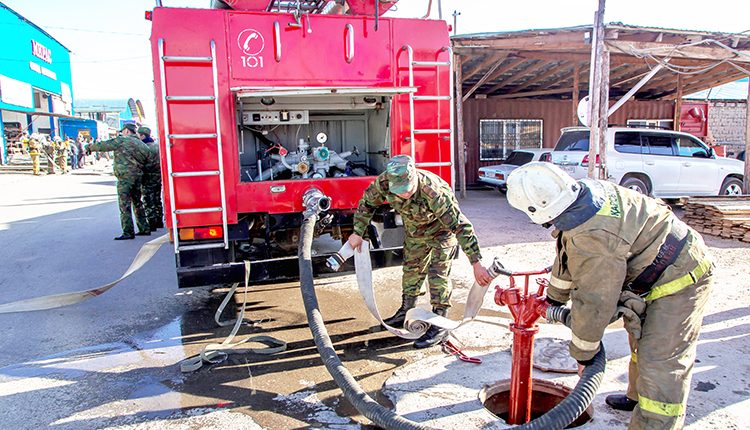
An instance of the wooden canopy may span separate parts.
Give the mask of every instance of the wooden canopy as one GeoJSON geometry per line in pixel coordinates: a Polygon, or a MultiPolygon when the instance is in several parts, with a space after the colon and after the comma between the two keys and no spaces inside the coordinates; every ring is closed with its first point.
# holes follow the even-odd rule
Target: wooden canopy
{"type": "MultiPolygon", "coordinates": [[[[463,100],[473,96],[496,98],[515,98],[524,97],[570,99],[577,88],[582,95],[588,93],[591,56],[592,25],[567,28],[452,36],[452,46],[461,63],[462,87],[463,100]]],[[[690,94],[740,79],[750,74],[750,35],[649,28],[610,23],[605,25],[604,47],[610,54],[610,98],[615,99],[623,95],[665,57],[670,57],[669,63],[634,95],[639,100],[674,99],[678,93],[678,76],[682,76],[682,94],[690,94]]]]}

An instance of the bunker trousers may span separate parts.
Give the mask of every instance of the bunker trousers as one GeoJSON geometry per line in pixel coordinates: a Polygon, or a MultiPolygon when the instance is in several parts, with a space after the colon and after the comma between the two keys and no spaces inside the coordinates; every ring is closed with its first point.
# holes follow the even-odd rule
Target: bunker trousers
{"type": "Polygon", "coordinates": [[[709,269],[693,283],[676,292],[648,302],[641,338],[637,340],[630,335],[631,357],[629,372],[629,385],[626,395],[631,399],[639,402],[632,414],[629,430],[677,430],[682,428],[685,420],[685,412],[691,381],[691,375],[696,355],[696,346],[702,323],[702,315],[710,294],[712,282],[712,269],[709,269]]]}

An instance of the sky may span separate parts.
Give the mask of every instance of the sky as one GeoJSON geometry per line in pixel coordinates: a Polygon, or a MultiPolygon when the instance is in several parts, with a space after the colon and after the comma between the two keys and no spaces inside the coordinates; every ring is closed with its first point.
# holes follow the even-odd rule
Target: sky
{"type": "MultiPolygon", "coordinates": [[[[143,103],[149,125],[155,125],[154,108],[153,72],[149,38],[152,24],[144,18],[145,11],[155,8],[156,0],[0,0],[9,7],[44,29],[71,51],[71,62],[74,98],[138,99],[143,103]]],[[[599,0],[532,0],[520,1],[486,0],[433,0],[430,18],[438,19],[438,2],[442,3],[442,18],[452,24],[454,11],[458,11],[456,31],[460,34],[554,28],[592,24],[599,0]]],[[[605,22],[621,22],[625,24],[654,27],[739,33],[750,30],[750,0],[715,0],[708,2],[692,0],[607,0],[605,7],[605,22]]],[[[388,15],[399,17],[423,17],[427,12],[429,0],[401,0],[388,15]]],[[[161,0],[164,7],[210,7],[211,0],[161,0]]]]}

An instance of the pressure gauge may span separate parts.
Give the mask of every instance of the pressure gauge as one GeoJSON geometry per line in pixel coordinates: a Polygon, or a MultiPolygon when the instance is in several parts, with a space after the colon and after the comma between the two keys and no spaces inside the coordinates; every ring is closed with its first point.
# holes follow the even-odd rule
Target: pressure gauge
{"type": "Polygon", "coordinates": [[[318,143],[323,144],[327,142],[327,139],[328,137],[325,132],[321,132],[316,135],[316,139],[318,143]]]}

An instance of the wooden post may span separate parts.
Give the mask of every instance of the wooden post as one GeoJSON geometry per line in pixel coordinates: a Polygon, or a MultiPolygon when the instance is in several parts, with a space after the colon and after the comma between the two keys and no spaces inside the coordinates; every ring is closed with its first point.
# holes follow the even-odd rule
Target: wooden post
{"type": "Polygon", "coordinates": [[[744,181],[743,194],[750,194],[750,162],[748,159],[748,154],[750,151],[750,83],[749,81],[748,90],[748,94],[746,106],[746,129],[745,156],[744,181]]]}
{"type": "Polygon", "coordinates": [[[677,90],[675,102],[675,109],[673,119],[673,129],[676,131],[680,131],[681,114],[683,93],[683,75],[679,73],[677,84],[677,90]]]}
{"type": "Polygon", "coordinates": [[[572,102],[572,120],[571,125],[576,126],[580,124],[578,117],[577,111],[578,105],[580,102],[580,93],[579,89],[580,83],[580,62],[576,61],[574,67],[573,85],[572,102]]]}
{"type": "Polygon", "coordinates": [[[456,147],[451,149],[458,151],[460,195],[462,199],[466,199],[466,165],[464,143],[463,112],[462,79],[462,57],[458,54],[454,54],[454,61],[456,77],[455,82],[455,98],[456,108],[455,112],[457,117],[456,124],[457,143],[456,147]]]}
{"type": "Polygon", "coordinates": [[[600,131],[599,142],[599,154],[600,160],[599,175],[599,179],[607,180],[609,176],[606,156],[607,142],[609,99],[610,52],[605,49],[602,54],[601,71],[600,104],[599,127],[600,131]]]}
{"type": "Polygon", "coordinates": [[[598,171],[595,169],[598,150],[598,144],[601,133],[606,133],[606,130],[602,130],[600,122],[601,100],[602,70],[603,43],[604,29],[603,19],[604,13],[605,0],[599,0],[599,8],[595,14],[594,22],[594,26],[592,30],[592,37],[591,76],[589,84],[590,112],[590,139],[588,172],[587,176],[596,180],[598,171]]]}

